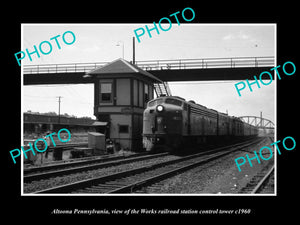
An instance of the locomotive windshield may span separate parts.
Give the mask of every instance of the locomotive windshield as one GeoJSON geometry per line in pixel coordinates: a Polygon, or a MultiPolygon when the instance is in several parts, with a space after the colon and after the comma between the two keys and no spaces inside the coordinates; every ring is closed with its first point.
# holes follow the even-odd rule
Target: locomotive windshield
{"type": "Polygon", "coordinates": [[[163,99],[157,99],[152,101],[151,100],[148,104],[148,107],[151,107],[156,105],[161,104],[163,103],[163,99]]]}
{"type": "Polygon", "coordinates": [[[182,106],[182,101],[181,101],[177,99],[171,98],[167,98],[165,101],[165,103],[179,106],[182,106]]]}

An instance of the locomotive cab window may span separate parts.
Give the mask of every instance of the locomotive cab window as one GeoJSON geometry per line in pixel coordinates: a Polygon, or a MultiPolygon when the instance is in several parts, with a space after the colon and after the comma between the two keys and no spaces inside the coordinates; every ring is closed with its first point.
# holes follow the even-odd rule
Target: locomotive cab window
{"type": "Polygon", "coordinates": [[[149,88],[147,84],[144,84],[144,97],[145,103],[146,105],[149,100],[149,88]]]}
{"type": "Polygon", "coordinates": [[[148,103],[148,107],[150,107],[161,104],[163,103],[163,99],[158,99],[151,101],[148,103]]]}
{"type": "Polygon", "coordinates": [[[148,107],[151,107],[155,105],[155,99],[154,101],[150,101],[148,104],[148,107]]]}
{"type": "Polygon", "coordinates": [[[182,106],[182,101],[175,99],[171,98],[167,98],[165,101],[165,103],[179,106],[182,106]]]}
{"type": "Polygon", "coordinates": [[[188,104],[184,103],[184,110],[187,110],[187,105],[188,104]]]}

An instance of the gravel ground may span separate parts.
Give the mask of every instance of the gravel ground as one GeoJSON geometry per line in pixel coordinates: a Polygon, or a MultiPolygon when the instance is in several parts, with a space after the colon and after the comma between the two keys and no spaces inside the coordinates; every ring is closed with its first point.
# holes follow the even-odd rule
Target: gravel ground
{"type": "Polygon", "coordinates": [[[30,183],[24,183],[24,193],[30,193],[45,189],[51,188],[52,187],[70,183],[81,180],[92,178],[94,178],[98,176],[103,176],[108,175],[114,173],[137,168],[161,162],[163,162],[179,158],[178,156],[176,156],[169,155],[159,158],[151,159],[135,162],[125,164],[112,167],[104,168],[93,170],[77,173],[72,174],[58,177],[56,177],[45,180],[34,181],[30,183]]]}
{"type": "MultiPolygon", "coordinates": [[[[267,138],[258,145],[246,148],[235,152],[196,168],[163,181],[146,189],[146,193],[155,193],[162,194],[166,193],[185,194],[236,194],[257,174],[268,164],[274,163],[273,158],[274,156],[268,161],[261,160],[261,164],[258,164],[256,159],[252,161],[253,167],[251,167],[247,161],[241,168],[242,172],[239,172],[235,163],[235,158],[249,154],[250,158],[254,156],[253,151],[255,150],[258,152],[261,147],[268,146],[272,142],[267,138]]],[[[169,156],[157,159],[145,160],[145,161],[130,163],[113,167],[83,172],[65,176],[52,178],[48,180],[35,181],[28,184],[24,182],[24,193],[29,193],[48,188],[98,176],[102,176],[126,170],[140,167],[177,158],[179,156],[169,156]]],[[[268,158],[269,154],[268,152],[263,157],[268,158]]],[[[268,193],[272,193],[272,190],[268,189],[268,193]]]]}
{"type": "MultiPolygon", "coordinates": [[[[261,160],[261,164],[258,164],[257,160],[252,160],[253,167],[251,167],[247,161],[241,168],[241,172],[239,172],[235,162],[235,158],[243,156],[244,158],[247,153],[251,159],[254,155],[254,149],[258,152],[261,147],[265,146],[269,146],[271,140],[267,138],[258,145],[248,147],[225,156],[221,158],[171,178],[154,185],[146,190],[147,193],[169,193],[192,194],[237,194],[241,188],[245,187],[248,182],[268,164],[274,163],[273,157],[267,161],[261,160]]],[[[269,153],[266,153],[264,157],[268,159],[269,153]]]]}
{"type": "MultiPolygon", "coordinates": [[[[65,160],[55,161],[53,161],[49,163],[45,163],[41,165],[29,165],[25,167],[25,169],[38,168],[40,168],[44,166],[61,165],[65,165],[64,169],[71,168],[75,166],[71,164],[74,163],[72,162],[88,161],[96,159],[100,159],[102,158],[104,159],[112,157],[125,156],[135,155],[137,153],[135,153],[128,151],[120,151],[120,152],[109,155],[105,155],[86,157],[78,158],[65,160]]],[[[39,171],[35,172],[31,172],[30,174],[36,174],[41,172],[39,171]]],[[[55,169],[47,170],[48,171],[56,171],[57,169],[53,168],[55,169]]],[[[94,163],[89,163],[90,165],[100,163],[98,162],[94,163]]],[[[50,156],[50,153],[49,154],[50,156]]]]}

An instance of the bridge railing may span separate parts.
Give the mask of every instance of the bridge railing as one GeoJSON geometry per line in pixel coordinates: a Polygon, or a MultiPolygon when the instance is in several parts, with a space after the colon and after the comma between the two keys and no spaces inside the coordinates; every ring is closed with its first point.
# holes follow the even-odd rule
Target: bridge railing
{"type": "Polygon", "coordinates": [[[274,66],[275,64],[274,57],[238,57],[234,58],[217,58],[195,59],[184,59],[174,60],[140,61],[136,62],[136,65],[143,69],[148,70],[153,70],[184,69],[196,69],[219,68],[228,68],[251,67],[261,67],[274,66]]]}
{"type": "MultiPolygon", "coordinates": [[[[156,60],[136,61],[136,65],[141,68],[145,70],[162,70],[195,69],[222,68],[229,68],[252,67],[271,67],[275,66],[275,60],[273,56],[266,57],[243,57],[221,58],[214,58],[192,59],[161,60],[156,60]]],[[[63,64],[57,64],[35,65],[27,65],[23,66],[23,73],[26,74],[54,73],[65,73],[88,72],[91,70],[104,66],[107,62],[99,62],[97,63],[85,63],[63,64]]]]}
{"type": "Polygon", "coordinates": [[[87,72],[96,68],[104,66],[107,62],[100,62],[98,63],[86,63],[66,64],[53,64],[33,65],[27,65],[23,66],[23,73],[26,74],[31,74],[50,73],[72,73],[83,72],[87,72]]]}

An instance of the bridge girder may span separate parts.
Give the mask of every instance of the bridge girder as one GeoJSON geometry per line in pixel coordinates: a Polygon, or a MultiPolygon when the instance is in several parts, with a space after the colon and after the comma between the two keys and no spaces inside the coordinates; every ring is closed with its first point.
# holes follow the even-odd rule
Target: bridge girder
{"type": "MultiPolygon", "coordinates": [[[[269,71],[275,65],[274,56],[268,57],[244,57],[222,58],[183,59],[171,60],[158,60],[136,61],[135,65],[149,72],[164,82],[177,81],[196,81],[219,80],[237,80],[254,79],[254,75],[258,75],[264,71],[269,71]]],[[[94,81],[91,77],[85,76],[86,73],[94,69],[102,67],[108,63],[104,62],[100,62],[98,63],[86,63],[64,64],[32,65],[27,65],[23,66],[24,81],[24,85],[56,84],[85,83],[93,83],[94,81]]]]}
{"type": "Polygon", "coordinates": [[[241,116],[240,119],[249,124],[255,126],[259,128],[266,129],[274,129],[275,125],[272,121],[268,119],[255,116],[241,116]]]}

